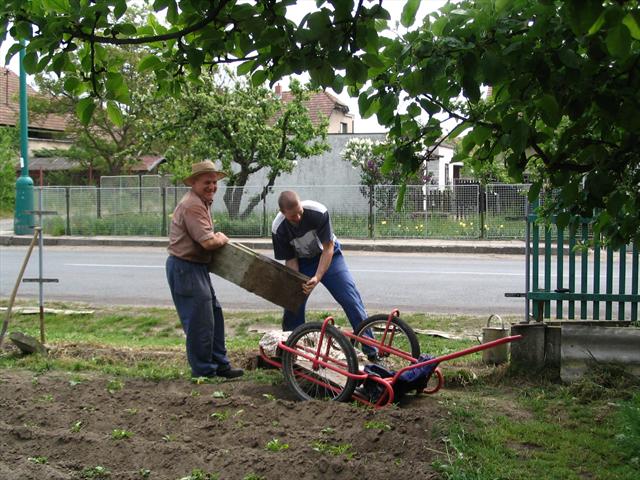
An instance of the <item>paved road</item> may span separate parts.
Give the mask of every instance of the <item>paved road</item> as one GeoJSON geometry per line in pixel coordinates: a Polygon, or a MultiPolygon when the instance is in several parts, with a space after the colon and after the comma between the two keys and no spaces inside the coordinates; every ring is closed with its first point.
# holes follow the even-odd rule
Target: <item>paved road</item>
{"type": "MultiPolygon", "coordinates": [[[[503,292],[524,291],[524,257],[515,255],[414,254],[348,252],[346,257],[370,313],[384,312],[394,308],[412,312],[521,314],[524,310],[522,300],[505,298],[503,292]]],[[[44,247],[44,278],[59,278],[59,284],[45,284],[45,300],[79,301],[97,305],[104,304],[137,305],[172,305],[164,274],[165,248],[113,247],[44,247]]],[[[214,277],[214,286],[222,304],[226,309],[259,309],[274,310],[278,307],[218,277],[214,277]]],[[[26,251],[26,247],[1,247],[0,252],[0,296],[5,299],[9,297],[26,251]]],[[[337,306],[324,287],[319,287],[312,295],[308,305],[315,309],[333,309],[337,306]]],[[[19,298],[38,298],[37,284],[24,283],[20,286],[19,298]]],[[[38,257],[36,248],[24,277],[38,277],[38,257]]]]}

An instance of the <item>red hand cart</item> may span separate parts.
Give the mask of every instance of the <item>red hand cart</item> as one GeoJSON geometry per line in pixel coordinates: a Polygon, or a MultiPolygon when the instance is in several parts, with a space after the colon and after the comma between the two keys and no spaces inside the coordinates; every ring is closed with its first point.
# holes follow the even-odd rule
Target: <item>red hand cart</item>
{"type": "Polygon", "coordinates": [[[444,385],[444,377],[438,365],[446,361],[520,339],[521,335],[510,336],[438,357],[420,356],[420,346],[416,335],[412,328],[400,318],[398,310],[394,310],[388,315],[374,315],[363,322],[354,333],[337,328],[332,317],[328,317],[322,322],[305,323],[293,331],[286,341],[277,343],[281,359],[269,357],[261,347],[260,354],[265,362],[282,370],[285,379],[292,391],[302,400],[319,399],[329,399],[337,401],[356,401],[376,407],[382,407],[392,403],[397,396],[396,391],[401,382],[406,383],[406,377],[423,377],[416,392],[431,394],[437,392],[444,385]],[[388,377],[374,373],[379,370],[389,372],[388,377]],[[358,359],[359,350],[370,353],[366,360],[362,353],[358,359]],[[376,366],[378,370],[367,367],[367,363],[376,366]],[[372,387],[379,393],[371,396],[372,387]]]}

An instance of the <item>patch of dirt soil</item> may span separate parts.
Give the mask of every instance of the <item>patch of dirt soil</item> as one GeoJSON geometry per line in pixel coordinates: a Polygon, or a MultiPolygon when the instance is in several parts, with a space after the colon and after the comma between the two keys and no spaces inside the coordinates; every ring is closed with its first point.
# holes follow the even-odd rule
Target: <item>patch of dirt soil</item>
{"type": "MultiPolygon", "coordinates": [[[[196,469],[218,475],[220,479],[354,479],[438,478],[431,464],[443,446],[437,437],[438,425],[447,415],[446,408],[438,402],[438,395],[410,398],[401,405],[388,407],[376,411],[344,403],[297,401],[282,379],[271,385],[246,377],[228,382],[196,384],[189,380],[151,381],[82,373],[48,372],[40,374],[18,369],[2,369],[0,376],[0,478],[5,480],[107,478],[112,479],[180,479],[189,476],[196,469]],[[289,447],[278,451],[268,450],[267,444],[274,439],[289,447]]],[[[248,365],[250,359],[234,359],[234,363],[248,365]]]]}

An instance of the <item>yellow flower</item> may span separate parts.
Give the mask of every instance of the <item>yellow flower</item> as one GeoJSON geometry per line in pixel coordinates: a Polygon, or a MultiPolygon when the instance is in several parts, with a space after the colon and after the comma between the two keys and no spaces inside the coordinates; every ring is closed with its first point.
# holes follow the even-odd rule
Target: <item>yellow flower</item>
{"type": "Polygon", "coordinates": [[[382,225],[386,225],[387,222],[384,220],[382,221],[381,222],[382,225]]]}

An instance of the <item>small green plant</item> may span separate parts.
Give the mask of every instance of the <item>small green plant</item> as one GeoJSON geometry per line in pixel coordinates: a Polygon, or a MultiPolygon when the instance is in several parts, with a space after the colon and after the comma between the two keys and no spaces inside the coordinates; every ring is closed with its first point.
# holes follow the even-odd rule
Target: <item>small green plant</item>
{"type": "Polygon", "coordinates": [[[162,438],[163,441],[167,442],[171,442],[176,440],[176,439],[173,435],[169,434],[165,434],[162,438]]]}
{"type": "Polygon", "coordinates": [[[206,472],[200,469],[193,469],[189,475],[181,478],[178,480],[218,480],[219,476],[216,474],[206,472]]]}
{"type": "Polygon", "coordinates": [[[72,424],[71,429],[70,427],[71,432],[76,433],[80,431],[83,425],[83,422],[81,421],[77,421],[72,424]]]}
{"type": "Polygon", "coordinates": [[[81,478],[88,479],[101,480],[109,478],[111,476],[111,472],[105,467],[99,465],[94,467],[85,467],[81,473],[81,478]]]}
{"type": "Polygon", "coordinates": [[[332,445],[322,441],[314,441],[311,446],[313,450],[320,452],[320,453],[334,455],[334,456],[345,455],[349,460],[353,457],[355,453],[351,451],[352,447],[352,444],[342,444],[332,445]]]}
{"type": "Polygon", "coordinates": [[[138,409],[136,408],[128,408],[124,410],[124,412],[130,415],[136,415],[138,413],[138,409]]]}
{"type": "Polygon", "coordinates": [[[149,469],[141,468],[138,473],[141,479],[147,479],[149,478],[151,474],[151,470],[149,469]]]}
{"type": "Polygon", "coordinates": [[[52,394],[43,394],[40,398],[41,401],[44,402],[52,402],[54,398],[52,394]]]}
{"type": "Polygon", "coordinates": [[[326,427],[321,430],[321,432],[322,434],[327,435],[332,435],[334,432],[335,434],[335,429],[331,427],[326,427]]]}
{"type": "Polygon", "coordinates": [[[268,400],[270,401],[274,401],[276,400],[275,396],[271,394],[266,393],[262,395],[268,400]]]}
{"type": "Polygon", "coordinates": [[[226,395],[224,391],[214,391],[212,394],[213,397],[216,398],[226,398],[226,395]]]}
{"type": "Polygon", "coordinates": [[[201,395],[199,391],[195,390],[193,390],[190,392],[190,396],[193,397],[199,397],[201,395]]]}
{"type": "Polygon", "coordinates": [[[133,437],[133,433],[127,430],[123,429],[114,429],[111,434],[111,438],[116,440],[127,439],[133,437]]]}
{"type": "Polygon", "coordinates": [[[220,412],[215,412],[211,414],[211,417],[219,421],[223,421],[227,419],[229,416],[229,412],[227,411],[224,411],[220,412]]]}
{"type": "Polygon", "coordinates": [[[289,444],[281,442],[279,439],[274,438],[266,444],[265,449],[273,452],[277,452],[285,450],[289,448],[289,444]]]}
{"type": "Polygon", "coordinates": [[[28,460],[34,463],[39,464],[47,464],[48,460],[48,458],[44,456],[36,456],[34,457],[28,457],[28,460]]]}
{"type": "Polygon", "coordinates": [[[364,427],[366,429],[376,430],[387,431],[391,430],[391,426],[390,425],[380,421],[369,421],[365,422],[364,427]]]}
{"type": "Polygon", "coordinates": [[[114,379],[110,380],[107,386],[107,390],[110,394],[114,394],[115,392],[119,391],[124,387],[124,383],[121,380],[117,379],[114,379]]]}

